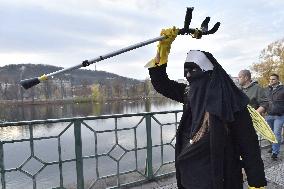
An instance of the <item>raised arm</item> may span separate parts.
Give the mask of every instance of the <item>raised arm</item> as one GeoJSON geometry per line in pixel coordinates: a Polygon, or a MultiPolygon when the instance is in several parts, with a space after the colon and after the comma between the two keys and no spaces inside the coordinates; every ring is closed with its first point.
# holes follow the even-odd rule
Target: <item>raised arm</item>
{"type": "Polygon", "coordinates": [[[156,57],[147,63],[145,67],[149,68],[149,73],[151,80],[152,83],[156,91],[169,98],[179,102],[183,103],[184,99],[184,94],[186,85],[177,82],[169,79],[167,74],[166,71],[166,67],[168,60],[168,56],[170,52],[172,42],[174,41],[177,35],[179,30],[174,27],[173,28],[165,29],[162,30],[160,35],[166,36],[165,40],[160,41],[157,47],[158,47],[156,57]]]}
{"type": "Polygon", "coordinates": [[[167,74],[166,71],[166,64],[163,65],[158,67],[150,68],[149,67],[149,72],[152,84],[156,91],[166,97],[179,102],[182,103],[184,102],[184,97],[185,89],[186,85],[169,79],[167,74]]]}

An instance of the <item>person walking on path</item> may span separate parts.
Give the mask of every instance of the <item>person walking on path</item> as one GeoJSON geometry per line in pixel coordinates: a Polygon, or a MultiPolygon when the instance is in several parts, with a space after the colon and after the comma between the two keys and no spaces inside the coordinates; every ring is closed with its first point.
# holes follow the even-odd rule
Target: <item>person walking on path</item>
{"type": "Polygon", "coordinates": [[[251,76],[251,72],[248,70],[241,70],[238,75],[238,77],[240,88],[248,97],[250,101],[249,104],[261,114],[265,113],[265,112],[268,108],[268,100],[265,93],[265,89],[260,86],[257,82],[258,81],[252,81],[251,76]]]}
{"type": "Polygon", "coordinates": [[[176,171],[177,185],[179,189],[243,189],[242,170],[243,165],[247,176],[248,183],[251,189],[263,189],[267,184],[265,177],[263,162],[261,158],[260,149],[257,136],[249,113],[247,107],[249,100],[247,96],[239,90],[232,80],[210,52],[195,50],[188,51],[184,66],[184,75],[190,85],[183,84],[169,79],[166,70],[171,44],[177,36],[178,29],[173,28],[162,30],[161,35],[165,35],[167,38],[159,43],[156,57],[151,60],[146,66],[149,70],[151,81],[156,91],[167,97],[184,104],[183,113],[176,135],[175,161],[176,171]],[[240,155],[242,158],[242,163],[240,160],[240,155]]]}
{"type": "Polygon", "coordinates": [[[267,93],[269,104],[267,112],[266,120],[269,125],[273,131],[275,135],[278,142],[279,143],[273,143],[272,146],[272,154],[271,158],[274,160],[277,160],[279,152],[280,152],[280,148],[282,137],[281,138],[283,123],[284,125],[284,86],[280,83],[279,79],[279,75],[275,74],[271,74],[269,80],[269,85],[267,91],[267,93]]]}

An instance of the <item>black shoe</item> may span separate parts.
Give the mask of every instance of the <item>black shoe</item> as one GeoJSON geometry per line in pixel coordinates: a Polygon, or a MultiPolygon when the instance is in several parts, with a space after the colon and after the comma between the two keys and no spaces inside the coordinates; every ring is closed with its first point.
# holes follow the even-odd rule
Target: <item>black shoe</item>
{"type": "Polygon", "coordinates": [[[270,149],[266,152],[268,153],[272,153],[272,149],[270,149]]]}
{"type": "Polygon", "coordinates": [[[272,160],[277,160],[277,154],[273,153],[272,152],[272,157],[271,155],[272,160]]]}

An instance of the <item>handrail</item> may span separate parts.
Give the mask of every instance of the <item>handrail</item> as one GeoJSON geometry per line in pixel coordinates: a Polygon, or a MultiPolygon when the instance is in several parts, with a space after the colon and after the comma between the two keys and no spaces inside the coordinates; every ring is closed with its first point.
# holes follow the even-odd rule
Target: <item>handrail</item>
{"type": "MultiPolygon", "coordinates": [[[[0,169],[2,189],[6,189],[7,185],[13,185],[7,175],[16,173],[21,175],[31,181],[33,189],[40,187],[39,175],[42,175],[45,170],[53,166],[57,167],[58,183],[50,187],[55,188],[67,188],[70,181],[65,178],[64,167],[71,163],[75,164],[76,180],[72,186],[79,189],[88,188],[120,188],[124,186],[136,185],[146,181],[170,175],[174,173],[174,157],[173,159],[175,133],[178,123],[178,116],[183,110],[174,110],[172,111],[150,112],[80,117],[43,120],[37,120],[0,123],[0,136],[3,130],[8,131],[13,128],[25,130],[27,134],[22,137],[7,138],[2,137],[0,143],[0,169]],[[6,160],[10,158],[4,148],[10,149],[8,146],[18,145],[22,143],[29,143],[27,151],[29,151],[28,156],[18,165],[16,164],[11,167],[7,167],[6,160]],[[51,154],[58,158],[49,161],[43,156],[38,154],[38,142],[47,143],[48,140],[56,141],[57,146],[53,149],[56,155],[51,154]],[[73,132],[72,138],[73,144],[68,142],[68,147],[74,148],[74,157],[64,157],[65,150],[63,149],[64,137],[69,132],[73,132]],[[57,134],[50,134],[47,132],[42,132],[43,136],[39,135],[40,127],[45,127],[60,130],[57,134]],[[91,152],[83,152],[86,147],[86,138],[91,134],[93,139],[87,141],[89,144],[88,149],[95,149],[91,152]],[[35,171],[27,167],[34,163],[38,164],[39,168],[35,171]],[[114,165],[116,170],[111,172],[107,166],[114,165]],[[111,128],[107,124],[105,128],[101,128],[104,123],[108,123],[115,126],[111,128]],[[87,164],[88,161],[95,161],[95,164],[87,164]],[[88,174],[89,170],[93,170],[93,175],[88,174]],[[105,160],[108,163],[100,163],[105,160]],[[126,167],[131,165],[131,169],[126,167]],[[106,143],[110,146],[105,147],[106,143]],[[106,137],[100,138],[101,135],[106,137]]],[[[17,189],[17,185],[13,188],[17,189]]]]}
{"type": "Polygon", "coordinates": [[[182,112],[182,110],[172,110],[170,111],[149,112],[134,113],[122,114],[115,114],[109,115],[91,116],[81,117],[65,118],[55,119],[37,120],[26,121],[8,122],[0,122],[0,127],[14,126],[18,126],[30,124],[43,124],[50,123],[67,122],[71,122],[77,120],[87,120],[104,119],[115,118],[113,117],[120,118],[125,117],[142,116],[158,114],[162,114],[175,113],[182,112]]]}

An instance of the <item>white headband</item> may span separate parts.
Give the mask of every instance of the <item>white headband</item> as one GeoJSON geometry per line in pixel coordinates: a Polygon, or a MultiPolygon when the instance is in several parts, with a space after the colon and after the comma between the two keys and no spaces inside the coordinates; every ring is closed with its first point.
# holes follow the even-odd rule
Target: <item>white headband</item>
{"type": "Polygon", "coordinates": [[[187,56],[185,62],[192,62],[196,64],[204,71],[213,70],[214,67],[212,63],[211,62],[204,53],[198,50],[190,50],[187,54],[187,56]]]}

